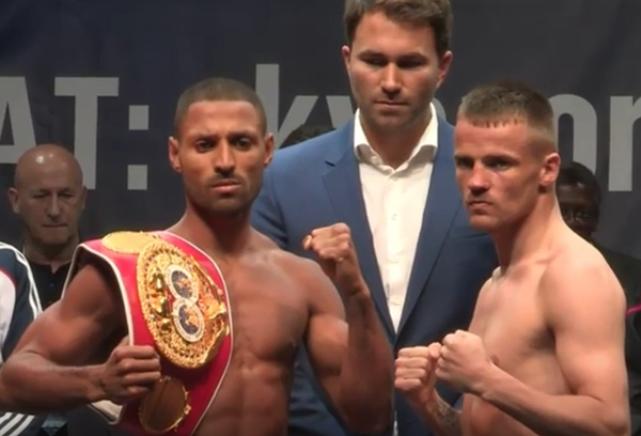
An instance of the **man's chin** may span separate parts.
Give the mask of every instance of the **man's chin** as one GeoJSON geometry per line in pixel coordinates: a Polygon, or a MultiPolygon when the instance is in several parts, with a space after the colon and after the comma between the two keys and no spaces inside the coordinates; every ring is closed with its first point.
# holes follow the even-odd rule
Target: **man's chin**
{"type": "Polygon", "coordinates": [[[210,205],[204,210],[209,216],[214,217],[227,217],[231,218],[243,215],[249,212],[250,206],[240,202],[220,202],[216,204],[210,205]]]}
{"type": "Polygon", "coordinates": [[[38,239],[40,239],[40,244],[44,247],[48,247],[51,249],[58,248],[62,248],[68,245],[73,238],[69,235],[47,235],[38,239]]]}
{"type": "Polygon", "coordinates": [[[488,215],[472,214],[469,218],[469,223],[474,229],[490,233],[498,227],[497,221],[492,217],[488,215]]]}
{"type": "Polygon", "coordinates": [[[390,113],[384,112],[377,112],[371,123],[376,129],[392,133],[397,133],[410,131],[412,132],[419,128],[424,128],[423,121],[425,119],[421,118],[420,120],[413,117],[410,117],[408,113],[399,111],[399,112],[390,113]]]}
{"type": "Polygon", "coordinates": [[[245,215],[248,211],[248,208],[235,208],[229,207],[231,208],[216,208],[211,211],[212,216],[217,217],[224,217],[233,218],[245,215]]]}
{"type": "Polygon", "coordinates": [[[407,117],[400,113],[382,111],[378,113],[375,119],[376,124],[381,127],[394,128],[401,128],[408,124],[407,117]]]}

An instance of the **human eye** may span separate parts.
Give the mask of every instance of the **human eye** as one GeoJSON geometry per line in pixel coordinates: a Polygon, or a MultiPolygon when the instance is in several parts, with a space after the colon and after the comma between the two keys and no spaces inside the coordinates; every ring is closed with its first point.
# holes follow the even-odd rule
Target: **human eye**
{"type": "Polygon", "coordinates": [[[363,54],[365,55],[361,56],[361,61],[362,61],[366,64],[373,67],[384,67],[388,62],[386,58],[382,56],[375,54],[363,54]]]}
{"type": "Polygon", "coordinates": [[[464,170],[471,169],[473,166],[472,158],[456,156],[455,159],[455,164],[457,169],[464,170]]]}
{"type": "Polygon", "coordinates": [[[424,66],[426,62],[425,58],[418,56],[409,56],[411,57],[401,58],[397,63],[398,67],[402,69],[415,69],[424,66]]]}
{"type": "Polygon", "coordinates": [[[512,167],[513,163],[509,159],[502,157],[499,156],[495,157],[491,157],[486,160],[485,164],[487,168],[497,171],[503,171],[508,169],[512,167]]]}
{"type": "Polygon", "coordinates": [[[201,152],[205,152],[211,150],[214,146],[215,145],[213,140],[208,138],[200,138],[196,140],[194,144],[197,151],[201,152]]]}
{"type": "Polygon", "coordinates": [[[235,147],[242,150],[248,149],[253,145],[255,141],[254,140],[251,136],[247,135],[238,135],[234,137],[233,137],[231,142],[234,146],[235,147]]]}

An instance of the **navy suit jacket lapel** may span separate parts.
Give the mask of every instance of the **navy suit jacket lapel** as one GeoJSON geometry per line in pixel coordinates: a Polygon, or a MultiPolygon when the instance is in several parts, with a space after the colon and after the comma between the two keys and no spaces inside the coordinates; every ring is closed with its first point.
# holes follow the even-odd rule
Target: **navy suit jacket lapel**
{"type": "Polygon", "coordinates": [[[350,227],[353,241],[357,251],[362,272],[365,279],[369,286],[371,294],[389,337],[394,339],[395,335],[389,312],[376,257],[371,233],[363,199],[357,159],[354,154],[353,147],[353,121],[336,131],[335,143],[327,143],[328,151],[325,161],[326,167],[322,176],[328,194],[338,219],[350,227]]]}
{"type": "MultiPolygon", "coordinates": [[[[412,312],[420,295],[423,291],[433,268],[457,211],[461,207],[460,196],[455,181],[455,172],[453,160],[452,127],[443,119],[439,118],[438,141],[439,141],[431,176],[427,202],[423,214],[423,219],[408,287],[402,315],[398,331],[400,333],[412,312]]],[[[436,292],[448,292],[447,288],[433,291],[436,292]]]]}

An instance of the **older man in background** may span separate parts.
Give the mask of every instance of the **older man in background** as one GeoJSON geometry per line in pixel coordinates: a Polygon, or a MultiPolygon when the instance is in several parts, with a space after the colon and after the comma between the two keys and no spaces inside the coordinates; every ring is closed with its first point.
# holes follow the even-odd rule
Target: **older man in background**
{"type": "Polygon", "coordinates": [[[41,303],[44,309],[59,300],[74,249],[79,241],[78,223],[85,204],[86,190],[84,186],[81,168],[74,156],[64,147],[54,144],[43,144],[29,149],[18,160],[15,171],[14,186],[9,189],[8,194],[12,209],[22,222],[23,228],[23,252],[32,269],[41,303]]]}

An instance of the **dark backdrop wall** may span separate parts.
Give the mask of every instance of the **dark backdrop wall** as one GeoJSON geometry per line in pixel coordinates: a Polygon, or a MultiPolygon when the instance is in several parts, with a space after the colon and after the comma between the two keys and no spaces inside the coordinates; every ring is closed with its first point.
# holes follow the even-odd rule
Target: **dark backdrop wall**
{"type": "MultiPolygon", "coordinates": [[[[4,192],[11,183],[15,160],[26,148],[42,142],[62,142],[72,148],[82,165],[90,194],[81,225],[84,238],[123,228],[149,229],[167,226],[178,218],[184,205],[179,180],[168,167],[166,147],[176,99],[182,89],[197,80],[211,76],[232,76],[253,85],[267,105],[269,127],[280,141],[302,122],[342,124],[353,112],[340,54],[342,0],[135,0],[1,0],[0,13],[0,189],[4,192]]],[[[456,57],[449,78],[437,96],[450,121],[460,97],[475,84],[499,78],[516,78],[530,82],[549,96],[557,116],[562,158],[578,160],[596,171],[606,197],[598,239],[611,247],[641,257],[641,233],[635,224],[641,221],[641,159],[637,121],[641,116],[641,63],[637,60],[641,49],[641,2],[634,0],[483,0],[453,0],[455,23],[453,49],[456,57]]],[[[5,198],[0,199],[0,239],[19,244],[18,227],[5,198]]]]}

